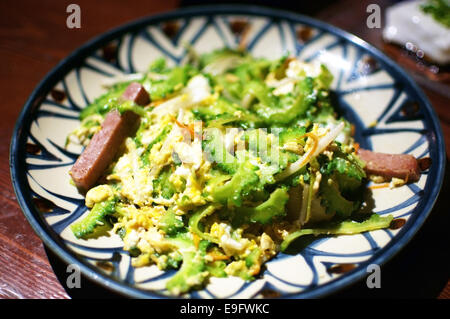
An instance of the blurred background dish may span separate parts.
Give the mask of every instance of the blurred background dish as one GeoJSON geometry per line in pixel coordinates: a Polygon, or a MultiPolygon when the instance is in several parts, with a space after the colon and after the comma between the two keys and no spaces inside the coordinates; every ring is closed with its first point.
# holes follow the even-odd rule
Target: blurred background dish
{"type": "Polygon", "coordinates": [[[385,42],[384,50],[400,64],[408,70],[418,82],[443,95],[450,99],[450,71],[449,67],[450,61],[450,3],[446,0],[418,0],[413,1],[404,1],[386,8],[386,24],[383,31],[383,38],[385,42]]]}

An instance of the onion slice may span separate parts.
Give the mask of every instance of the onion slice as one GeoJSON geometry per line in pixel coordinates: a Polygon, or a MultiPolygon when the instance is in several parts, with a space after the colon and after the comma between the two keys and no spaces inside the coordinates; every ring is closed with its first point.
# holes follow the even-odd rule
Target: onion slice
{"type": "MultiPolygon", "coordinates": [[[[345,126],[344,122],[341,122],[323,137],[317,140],[314,146],[305,154],[298,160],[287,167],[284,171],[280,173],[275,176],[276,181],[280,181],[293,174],[299,171],[303,167],[311,161],[311,159],[315,157],[324,151],[333,140],[338,136],[345,126]]],[[[310,138],[314,135],[309,135],[310,138]]]]}
{"type": "Polygon", "coordinates": [[[209,82],[207,78],[201,75],[197,75],[190,79],[186,87],[182,90],[181,95],[177,96],[166,101],[160,104],[150,112],[155,115],[160,117],[167,114],[174,114],[178,111],[182,109],[186,109],[191,107],[194,105],[199,103],[211,95],[211,88],[209,82]]]}

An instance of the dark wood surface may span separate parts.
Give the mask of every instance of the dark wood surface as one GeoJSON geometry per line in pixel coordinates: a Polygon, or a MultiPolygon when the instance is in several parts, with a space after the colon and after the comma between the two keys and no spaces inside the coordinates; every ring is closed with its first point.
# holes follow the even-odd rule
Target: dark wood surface
{"type": "MultiPolygon", "coordinates": [[[[141,17],[168,10],[190,3],[175,0],[126,2],[118,0],[108,1],[52,1],[48,0],[32,1],[2,0],[0,4],[0,87],[2,98],[0,124],[0,234],[0,298],[67,298],[80,296],[64,289],[49,263],[49,258],[63,283],[65,277],[58,272],[58,262],[52,254],[47,257],[42,243],[27,222],[18,204],[11,184],[8,160],[10,140],[15,122],[21,109],[29,95],[38,83],[58,62],[83,43],[95,36],[116,26],[141,17]],[[81,29],[68,29],[65,24],[67,16],[66,8],[69,3],[78,3],[81,8],[81,29]]],[[[368,291],[362,282],[339,293],[334,297],[406,297],[449,298],[447,233],[448,217],[448,200],[441,194],[448,194],[449,189],[447,172],[446,182],[432,214],[424,226],[406,248],[383,268],[382,289],[368,291]]],[[[349,31],[378,47],[383,48],[379,29],[368,29],[365,23],[367,15],[366,6],[377,1],[344,1],[317,1],[324,6],[287,8],[291,10],[299,10],[349,31]]],[[[429,90],[425,91],[440,118],[446,140],[448,160],[450,147],[450,115],[447,98],[429,90]]],[[[378,1],[383,9],[389,1],[378,1]]],[[[265,1],[265,5],[273,5],[272,1],[265,1]]],[[[276,2],[276,6],[280,7],[280,2],[276,2]]]]}

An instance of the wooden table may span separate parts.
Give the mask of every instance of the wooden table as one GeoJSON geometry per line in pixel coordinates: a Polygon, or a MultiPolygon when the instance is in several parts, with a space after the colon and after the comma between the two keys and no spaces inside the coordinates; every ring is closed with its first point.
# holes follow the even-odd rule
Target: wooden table
{"type": "MultiPolygon", "coordinates": [[[[41,241],[35,234],[24,217],[18,204],[11,183],[8,161],[10,139],[16,119],[27,98],[37,84],[60,60],[89,39],[111,28],[140,17],[175,8],[181,4],[177,0],[154,1],[140,1],[139,5],[128,5],[119,0],[107,1],[53,1],[49,0],[33,1],[4,1],[0,1],[0,59],[2,63],[0,70],[0,88],[3,99],[1,107],[0,126],[0,205],[0,298],[70,298],[69,294],[65,291],[53,272],[41,241]],[[81,29],[67,29],[66,24],[66,6],[75,2],[81,6],[81,29]]],[[[441,195],[428,221],[410,244],[383,269],[382,288],[375,291],[370,291],[360,283],[334,297],[380,297],[409,297],[446,298],[450,297],[448,281],[447,227],[448,201],[441,195]],[[427,248],[431,242],[435,248],[427,248]]],[[[316,7],[306,13],[338,26],[357,35],[381,48],[380,30],[365,28],[366,6],[374,1],[356,1],[344,0],[321,9],[316,7]]],[[[425,91],[439,115],[446,139],[447,150],[450,150],[450,115],[447,99],[432,92],[425,91]]],[[[448,172],[442,193],[449,193],[448,172]]],[[[379,1],[383,8],[387,1],[379,1]]]]}

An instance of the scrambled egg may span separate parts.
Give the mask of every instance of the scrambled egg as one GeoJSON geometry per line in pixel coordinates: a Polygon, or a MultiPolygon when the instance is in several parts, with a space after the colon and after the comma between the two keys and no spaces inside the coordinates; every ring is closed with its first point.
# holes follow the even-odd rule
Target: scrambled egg
{"type": "Polygon", "coordinates": [[[119,194],[133,203],[140,206],[148,205],[152,203],[152,193],[153,189],[152,184],[152,176],[150,176],[148,168],[141,165],[135,142],[130,137],[126,141],[126,151],[118,160],[113,169],[113,173],[106,177],[109,180],[113,180],[121,182],[122,186],[119,192],[119,194]]]}
{"type": "Polygon", "coordinates": [[[96,203],[102,202],[111,198],[115,195],[114,194],[111,186],[107,185],[99,185],[89,190],[86,194],[85,201],[85,205],[90,208],[92,208],[95,204],[96,203]]]}

